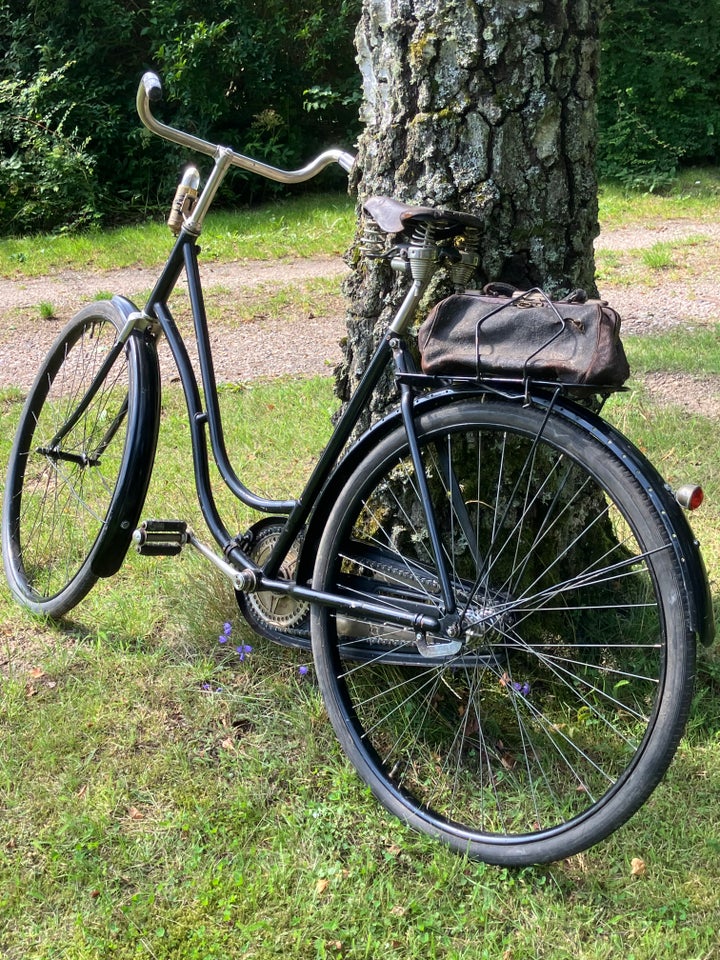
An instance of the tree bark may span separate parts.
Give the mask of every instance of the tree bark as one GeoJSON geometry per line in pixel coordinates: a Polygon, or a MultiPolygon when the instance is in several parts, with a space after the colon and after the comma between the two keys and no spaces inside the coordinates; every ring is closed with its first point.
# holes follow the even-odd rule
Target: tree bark
{"type": "MultiPolygon", "coordinates": [[[[360,202],[378,193],[410,202],[463,210],[483,216],[477,286],[491,279],[509,282],[520,288],[539,285],[554,293],[579,287],[595,293],[593,243],[598,231],[597,210],[595,93],[597,86],[600,13],[605,0],[365,0],[356,39],[364,93],[362,112],[364,130],[360,139],[355,179],[360,202]]],[[[382,263],[367,263],[358,253],[359,234],[350,258],[353,271],[346,287],[348,306],[346,357],[337,377],[338,395],[346,400],[374,344],[374,329],[394,311],[405,285],[382,263]]]]}

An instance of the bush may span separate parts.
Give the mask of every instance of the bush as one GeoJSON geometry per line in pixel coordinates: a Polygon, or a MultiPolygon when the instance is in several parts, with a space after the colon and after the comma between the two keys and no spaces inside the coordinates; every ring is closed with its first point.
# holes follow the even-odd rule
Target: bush
{"type": "Polygon", "coordinates": [[[60,224],[70,229],[87,224],[95,215],[98,200],[93,157],[88,150],[89,137],[83,139],[74,123],[74,105],[63,96],[65,67],[50,73],[41,70],[28,84],[18,80],[0,80],[0,143],[9,147],[0,154],[0,214],[5,225],[16,231],[43,230],[60,224]]]}
{"type": "MultiPolygon", "coordinates": [[[[145,69],[156,69],[163,79],[167,99],[173,101],[168,120],[213,141],[225,143],[280,166],[296,166],[333,140],[346,146],[355,138],[360,87],[352,45],[353,30],[359,17],[360,0],[311,0],[295,5],[282,0],[207,0],[199,9],[194,0],[158,0],[142,6],[131,0],[0,0],[0,133],[0,185],[11,194],[4,210],[5,230],[57,227],[94,217],[123,218],[129,209],[164,207],[172,196],[179,165],[187,159],[141,129],[133,106],[137,84],[145,69]]],[[[257,178],[232,177],[234,200],[251,200],[258,188],[257,178]]]]}
{"type": "Polygon", "coordinates": [[[612,0],[604,22],[600,91],[598,109],[601,135],[599,155],[601,175],[635,186],[654,189],[672,179],[680,164],[716,162],[720,157],[720,37],[715,27],[718,0],[666,0],[662,4],[645,0],[612,0]]]}
{"type": "MultiPolygon", "coordinates": [[[[168,205],[180,166],[188,158],[142,131],[134,111],[135,88],[145,68],[159,71],[171,106],[165,114],[170,122],[279,166],[296,166],[330,143],[350,146],[359,132],[358,107],[361,86],[352,43],[363,0],[206,0],[199,8],[195,0],[154,0],[149,5],[130,0],[0,0],[0,207],[5,231],[69,228],[97,219],[121,219],[168,205]]],[[[681,163],[716,162],[720,157],[720,35],[713,27],[717,0],[611,0],[605,22],[599,103],[601,175],[652,190],[668,181],[681,163]]],[[[228,181],[225,200],[248,203],[279,187],[238,173],[228,181]]]]}

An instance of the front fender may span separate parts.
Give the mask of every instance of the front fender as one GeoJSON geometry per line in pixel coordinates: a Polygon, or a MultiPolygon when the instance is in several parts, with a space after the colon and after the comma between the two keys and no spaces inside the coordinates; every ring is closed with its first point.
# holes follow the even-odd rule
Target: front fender
{"type": "MultiPolygon", "coordinates": [[[[126,348],[133,356],[132,368],[135,372],[134,388],[130,403],[125,453],[122,470],[117,482],[118,495],[106,520],[106,529],[98,549],[91,562],[92,573],[100,577],[110,577],[119,570],[129,547],[143,507],[152,472],[159,430],[160,412],[160,372],[155,339],[135,329],[129,338],[126,348]]],[[[134,304],[123,297],[115,296],[111,301],[125,320],[138,310],[134,304]]]]}

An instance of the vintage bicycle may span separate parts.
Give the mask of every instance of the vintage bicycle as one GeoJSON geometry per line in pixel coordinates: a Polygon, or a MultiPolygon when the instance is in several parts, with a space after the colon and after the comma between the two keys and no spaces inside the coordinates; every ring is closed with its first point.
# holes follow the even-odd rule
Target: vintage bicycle
{"type": "Polygon", "coordinates": [[[32,612],[59,618],[79,603],[98,579],[115,574],[133,543],[142,554],[173,554],[195,547],[231,581],[249,626],[272,641],[312,649],[320,689],[342,748],[381,803],[403,820],[467,855],[497,864],[517,865],[558,860],[596,844],[626,821],[648,797],[669,766],[683,731],[691,700],[696,643],[713,639],[711,604],[701,553],[678,500],[691,507],[701,498],[695,487],[673,493],[642,453],[563,384],[484,377],[429,376],[419,372],[405,338],[435,271],[448,269],[458,290],[468,284],[476,267],[479,217],[376,198],[365,204],[375,256],[387,258],[407,280],[406,298],[389,324],[301,493],[291,500],[267,499],[247,489],[230,462],[225,444],[199,272],[197,240],[223,177],[235,167],[287,184],[308,180],[333,162],[349,172],[355,158],[340,150],[326,151],[301,170],[283,171],[163,124],[150,108],[161,96],[160,80],[150,72],[141,81],[136,104],[142,121],[153,133],[214,160],[200,193],[196,168],[185,173],[173,207],[178,236],[144,308],[120,296],[84,306],[59,335],[28,394],[9,461],[2,517],[3,562],[12,593],[32,612]],[[162,335],[170,345],[186,398],[197,494],[214,546],[203,542],[182,519],[140,520],[156,449],[162,403],[156,342],[162,335]],[[259,515],[247,530],[229,530],[218,511],[210,483],[210,456],[231,492],[259,515]],[[167,302],[184,270],[199,351],[200,383],[167,302]],[[393,372],[399,404],[357,437],[353,432],[388,364],[393,372]]]}

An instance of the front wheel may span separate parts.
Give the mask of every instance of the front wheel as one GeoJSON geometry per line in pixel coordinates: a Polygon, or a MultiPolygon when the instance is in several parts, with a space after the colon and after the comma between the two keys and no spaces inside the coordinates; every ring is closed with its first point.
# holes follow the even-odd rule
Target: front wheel
{"type": "Polygon", "coordinates": [[[668,532],[651,500],[621,458],[578,426],[538,409],[495,400],[470,400],[447,405],[418,417],[418,439],[456,608],[448,609],[419,498],[417,477],[402,428],[387,435],[352,475],[338,497],[319,546],[312,587],[387,608],[386,622],[313,605],[312,641],[320,685],[335,732],[352,763],[383,805],[410,825],[475,858],[507,866],[554,861],[586,849],[616,829],[645,801],[668,767],[683,731],[692,692],[694,656],[681,569],[668,532]],[[434,614],[441,625],[437,635],[419,635],[391,620],[394,609],[434,614]],[[372,656],[352,662],[342,656],[349,644],[373,650],[372,656]],[[397,666],[399,652],[414,653],[415,668],[397,666]]]}
{"type": "Polygon", "coordinates": [[[116,569],[126,552],[147,487],[154,449],[157,390],[150,376],[139,335],[133,334],[101,378],[91,399],[88,393],[116,342],[126,318],[114,303],[102,301],[86,306],[64,328],[48,354],[27,397],[8,464],[2,519],[3,560],[9,585],[16,597],[34,612],[56,617],[66,613],[86,595],[99,577],[116,569]],[[142,431],[149,442],[139,442],[142,431]]]}

